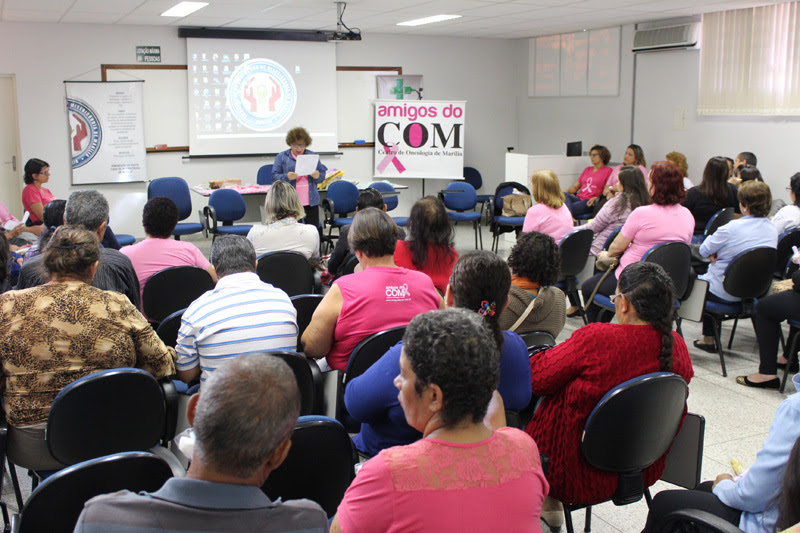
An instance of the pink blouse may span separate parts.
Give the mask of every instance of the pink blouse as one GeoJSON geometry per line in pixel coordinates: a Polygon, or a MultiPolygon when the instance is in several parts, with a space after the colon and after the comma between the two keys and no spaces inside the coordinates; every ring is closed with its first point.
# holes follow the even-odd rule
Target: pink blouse
{"type": "Polygon", "coordinates": [[[654,204],[639,207],[632,211],[622,229],[621,234],[627,239],[632,239],[632,243],[621,257],[619,266],[616,270],[616,278],[629,264],[640,261],[643,255],[652,247],[662,243],[671,242],[684,242],[690,245],[694,227],[694,217],[688,209],[679,204],[669,205],[654,204]]]}
{"type": "Polygon", "coordinates": [[[43,222],[30,209],[30,205],[34,203],[41,203],[43,207],[56,198],[54,196],[48,189],[43,187],[40,189],[34,184],[29,184],[23,189],[22,196],[22,201],[24,209],[30,213],[30,220],[33,222],[43,222]]]}
{"type": "Polygon", "coordinates": [[[587,200],[599,196],[602,192],[605,185],[612,171],[611,167],[605,166],[597,170],[592,165],[585,168],[579,178],[580,188],[576,196],[581,200],[587,200]]]}
{"type": "Polygon", "coordinates": [[[567,206],[563,203],[557,210],[542,203],[538,203],[529,208],[525,217],[522,231],[525,232],[537,231],[551,236],[558,243],[569,233],[574,229],[572,216],[567,206]]]}

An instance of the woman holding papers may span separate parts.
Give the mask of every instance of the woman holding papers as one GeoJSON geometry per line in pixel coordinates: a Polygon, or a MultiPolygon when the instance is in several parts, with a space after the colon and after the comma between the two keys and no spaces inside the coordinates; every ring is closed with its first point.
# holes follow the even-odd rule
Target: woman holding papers
{"type": "Polygon", "coordinates": [[[295,187],[305,212],[305,223],[319,226],[319,209],[320,197],[316,185],[324,181],[327,168],[320,162],[317,154],[307,149],[312,140],[308,132],[302,127],[297,127],[292,129],[287,133],[286,142],[290,149],[278,154],[273,165],[273,181],[287,181],[295,187]],[[295,171],[300,170],[303,174],[295,171]]]}

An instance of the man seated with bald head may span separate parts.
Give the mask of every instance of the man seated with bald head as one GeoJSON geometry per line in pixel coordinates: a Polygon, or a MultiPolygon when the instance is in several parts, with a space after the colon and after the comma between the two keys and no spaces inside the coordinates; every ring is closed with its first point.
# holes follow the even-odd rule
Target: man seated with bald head
{"type": "Polygon", "coordinates": [[[136,494],[126,491],[95,497],[86,503],[74,531],[84,533],[148,531],[197,532],[225,531],[322,533],[328,530],[326,514],[318,504],[308,500],[272,501],[260,490],[269,474],[283,462],[291,446],[291,435],[300,412],[300,394],[292,370],[280,359],[263,353],[236,357],[219,367],[204,384],[201,393],[191,397],[186,416],[194,429],[196,440],[192,460],[186,478],[170,478],[158,492],[136,494]]]}

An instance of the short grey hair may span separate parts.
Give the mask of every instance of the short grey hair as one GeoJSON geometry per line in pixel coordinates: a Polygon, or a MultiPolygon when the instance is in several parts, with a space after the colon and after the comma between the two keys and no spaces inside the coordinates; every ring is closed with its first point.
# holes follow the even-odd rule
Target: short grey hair
{"type": "Polygon", "coordinates": [[[290,436],[300,412],[300,395],[296,379],[288,365],[280,358],[266,354],[249,354],[235,357],[217,368],[203,384],[195,412],[194,429],[196,440],[194,452],[199,460],[216,471],[242,479],[247,479],[263,466],[278,446],[290,436]]]}
{"type": "Polygon", "coordinates": [[[256,252],[251,242],[243,236],[233,235],[226,235],[217,239],[212,246],[210,260],[220,278],[226,275],[245,272],[255,272],[256,252]]]}
{"type": "Polygon", "coordinates": [[[299,220],[305,217],[305,212],[295,188],[291,186],[288,182],[281,181],[277,181],[272,184],[266,197],[265,202],[266,221],[269,223],[291,217],[299,220]]]}
{"type": "Polygon", "coordinates": [[[109,218],[109,205],[107,200],[100,192],[93,190],[78,190],[71,193],[67,201],[65,209],[65,223],[72,225],[79,225],[91,231],[97,231],[103,222],[107,222],[109,218]]]}

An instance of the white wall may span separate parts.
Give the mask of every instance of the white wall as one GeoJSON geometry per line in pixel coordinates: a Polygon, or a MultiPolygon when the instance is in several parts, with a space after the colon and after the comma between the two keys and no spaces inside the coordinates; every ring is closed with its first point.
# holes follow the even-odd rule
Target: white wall
{"type": "MultiPolygon", "coordinates": [[[[63,81],[71,79],[100,80],[100,63],[135,63],[134,46],[143,44],[160,46],[164,64],[186,64],[185,41],[177,37],[177,28],[72,24],[0,23],[0,73],[15,75],[17,85],[21,158],[23,162],[32,157],[38,157],[50,162],[52,175],[49,187],[57,197],[66,198],[70,191],[70,161],[63,81]]],[[[337,43],[337,64],[341,66],[403,66],[404,73],[425,75],[425,96],[429,99],[463,99],[468,101],[465,143],[465,164],[479,168],[484,173],[484,191],[491,192],[502,179],[504,147],[516,145],[517,133],[514,80],[517,65],[515,59],[516,41],[504,40],[381,35],[366,35],[361,43],[337,43]]],[[[239,178],[246,182],[254,182],[258,167],[272,161],[265,158],[240,158],[183,160],[180,152],[147,155],[149,177],[178,175],[186,179],[190,186],[216,178],[239,178]]],[[[141,209],[146,199],[146,184],[95,185],[111,203],[111,222],[116,232],[142,236],[141,209]]],[[[348,178],[371,182],[372,151],[354,147],[338,158],[322,158],[327,165],[345,170],[348,178]]],[[[401,204],[397,214],[407,214],[411,204],[422,194],[419,180],[396,180],[411,187],[400,195],[401,204]]],[[[442,182],[427,180],[426,195],[442,189],[442,182]]],[[[193,194],[195,211],[205,204],[205,200],[193,194]]]]}

